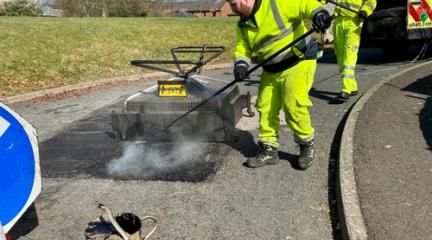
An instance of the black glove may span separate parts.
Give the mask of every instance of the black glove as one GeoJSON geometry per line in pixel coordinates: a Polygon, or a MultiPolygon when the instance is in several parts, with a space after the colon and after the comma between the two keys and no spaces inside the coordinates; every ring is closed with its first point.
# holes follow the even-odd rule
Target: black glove
{"type": "Polygon", "coordinates": [[[242,81],[248,78],[248,66],[244,64],[236,64],[234,68],[234,76],[236,81],[242,81]]]}
{"type": "Polygon", "coordinates": [[[329,11],[323,10],[320,11],[314,15],[313,20],[313,27],[316,32],[319,32],[324,33],[330,26],[333,19],[328,12],[329,11]]]}
{"type": "Polygon", "coordinates": [[[358,12],[358,16],[363,19],[366,19],[368,16],[369,15],[365,12],[367,11],[361,10],[358,12]]]}

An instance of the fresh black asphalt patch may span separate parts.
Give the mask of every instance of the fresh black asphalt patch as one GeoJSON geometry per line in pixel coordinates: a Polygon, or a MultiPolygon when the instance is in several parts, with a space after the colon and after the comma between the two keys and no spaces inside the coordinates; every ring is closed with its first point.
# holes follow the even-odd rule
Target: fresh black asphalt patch
{"type": "Polygon", "coordinates": [[[221,143],[181,142],[161,143],[137,142],[123,142],[112,137],[111,120],[110,114],[112,110],[121,108],[120,103],[96,111],[91,117],[77,122],[54,137],[40,144],[40,153],[42,176],[48,178],[93,178],[130,180],[198,182],[209,180],[222,167],[224,155],[229,151],[229,147],[221,143]]]}

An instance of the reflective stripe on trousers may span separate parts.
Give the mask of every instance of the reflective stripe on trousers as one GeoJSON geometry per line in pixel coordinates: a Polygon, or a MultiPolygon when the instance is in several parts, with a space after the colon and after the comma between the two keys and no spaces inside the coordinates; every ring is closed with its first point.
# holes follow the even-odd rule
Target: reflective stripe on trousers
{"type": "Polygon", "coordinates": [[[280,110],[283,109],[288,127],[292,129],[296,142],[305,142],[313,139],[314,131],[312,126],[308,108],[312,106],[308,93],[312,85],[316,69],[316,60],[303,60],[294,66],[288,69],[278,73],[272,73],[263,71],[260,82],[257,102],[256,106],[260,114],[259,123],[259,137],[262,142],[277,147],[279,127],[280,123],[279,114],[280,110]]]}
{"type": "Polygon", "coordinates": [[[338,65],[341,73],[342,83],[341,91],[348,93],[358,90],[358,88],[355,76],[355,68],[357,61],[358,51],[360,43],[360,37],[362,25],[362,21],[358,18],[346,17],[340,17],[336,17],[336,18],[333,24],[334,42],[334,46],[335,52],[337,59],[338,65]]]}

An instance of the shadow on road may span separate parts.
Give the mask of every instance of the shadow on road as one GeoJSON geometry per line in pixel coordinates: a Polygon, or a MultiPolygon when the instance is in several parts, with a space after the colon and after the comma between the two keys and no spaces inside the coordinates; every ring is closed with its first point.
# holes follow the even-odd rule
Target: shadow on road
{"type": "Polygon", "coordinates": [[[39,224],[37,213],[36,209],[33,202],[27,210],[14,226],[12,228],[9,232],[9,233],[14,239],[18,239],[23,236],[25,236],[36,228],[39,224]]]}
{"type": "Polygon", "coordinates": [[[238,130],[236,133],[239,137],[238,141],[234,142],[229,142],[226,144],[233,148],[239,152],[246,158],[253,157],[258,152],[259,148],[259,147],[254,140],[254,137],[250,132],[246,131],[238,130]]]}
{"type": "Polygon", "coordinates": [[[430,98],[429,96],[426,100],[424,107],[421,111],[419,116],[420,120],[420,127],[423,131],[423,135],[428,145],[430,150],[432,151],[432,94],[430,98]]]}
{"type": "Polygon", "coordinates": [[[309,93],[310,96],[327,101],[331,102],[338,93],[337,92],[333,92],[327,91],[317,90],[316,88],[312,88],[309,93]]]}
{"type": "MultiPolygon", "coordinates": [[[[408,49],[407,53],[403,55],[399,55],[398,58],[391,58],[384,56],[383,52],[378,48],[360,48],[358,56],[357,64],[368,65],[372,65],[381,64],[379,65],[390,63],[401,61],[409,61],[414,59],[420,54],[422,46],[413,46],[408,49]]],[[[323,57],[318,60],[318,63],[327,63],[332,64],[337,63],[333,48],[325,49],[323,57]]]]}
{"type": "Polygon", "coordinates": [[[331,92],[327,91],[317,90],[314,88],[313,87],[309,93],[310,96],[327,101],[328,104],[331,105],[338,105],[346,103],[344,102],[346,101],[342,101],[335,97],[339,94],[336,92],[331,92]]]}
{"type": "MultiPolygon", "coordinates": [[[[423,133],[423,136],[426,141],[428,145],[430,150],[432,151],[432,75],[419,79],[415,82],[400,90],[404,91],[416,93],[427,95],[426,99],[422,98],[425,102],[423,107],[420,111],[419,116],[419,124],[421,129],[423,133]]],[[[408,95],[408,97],[418,98],[420,97],[408,95]]]]}
{"type": "Polygon", "coordinates": [[[345,114],[339,123],[333,136],[330,151],[328,165],[328,193],[329,215],[331,223],[331,227],[333,238],[334,240],[347,239],[342,236],[348,236],[347,232],[348,230],[344,220],[345,216],[343,214],[343,208],[341,200],[337,195],[340,194],[339,181],[338,175],[339,165],[339,152],[341,141],[341,139],[346,121],[350,112],[351,112],[352,106],[345,114]]]}
{"type": "Polygon", "coordinates": [[[298,165],[298,159],[299,155],[297,155],[281,151],[278,152],[279,157],[281,160],[285,160],[289,162],[292,168],[297,170],[301,170],[298,165]]]}

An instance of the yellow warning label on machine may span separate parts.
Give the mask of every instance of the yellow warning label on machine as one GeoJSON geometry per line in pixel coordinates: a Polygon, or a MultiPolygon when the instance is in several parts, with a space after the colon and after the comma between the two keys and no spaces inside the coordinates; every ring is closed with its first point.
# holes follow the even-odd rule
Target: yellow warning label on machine
{"type": "Polygon", "coordinates": [[[179,97],[179,96],[183,97],[187,96],[185,81],[158,81],[158,92],[160,97],[179,97]]]}

